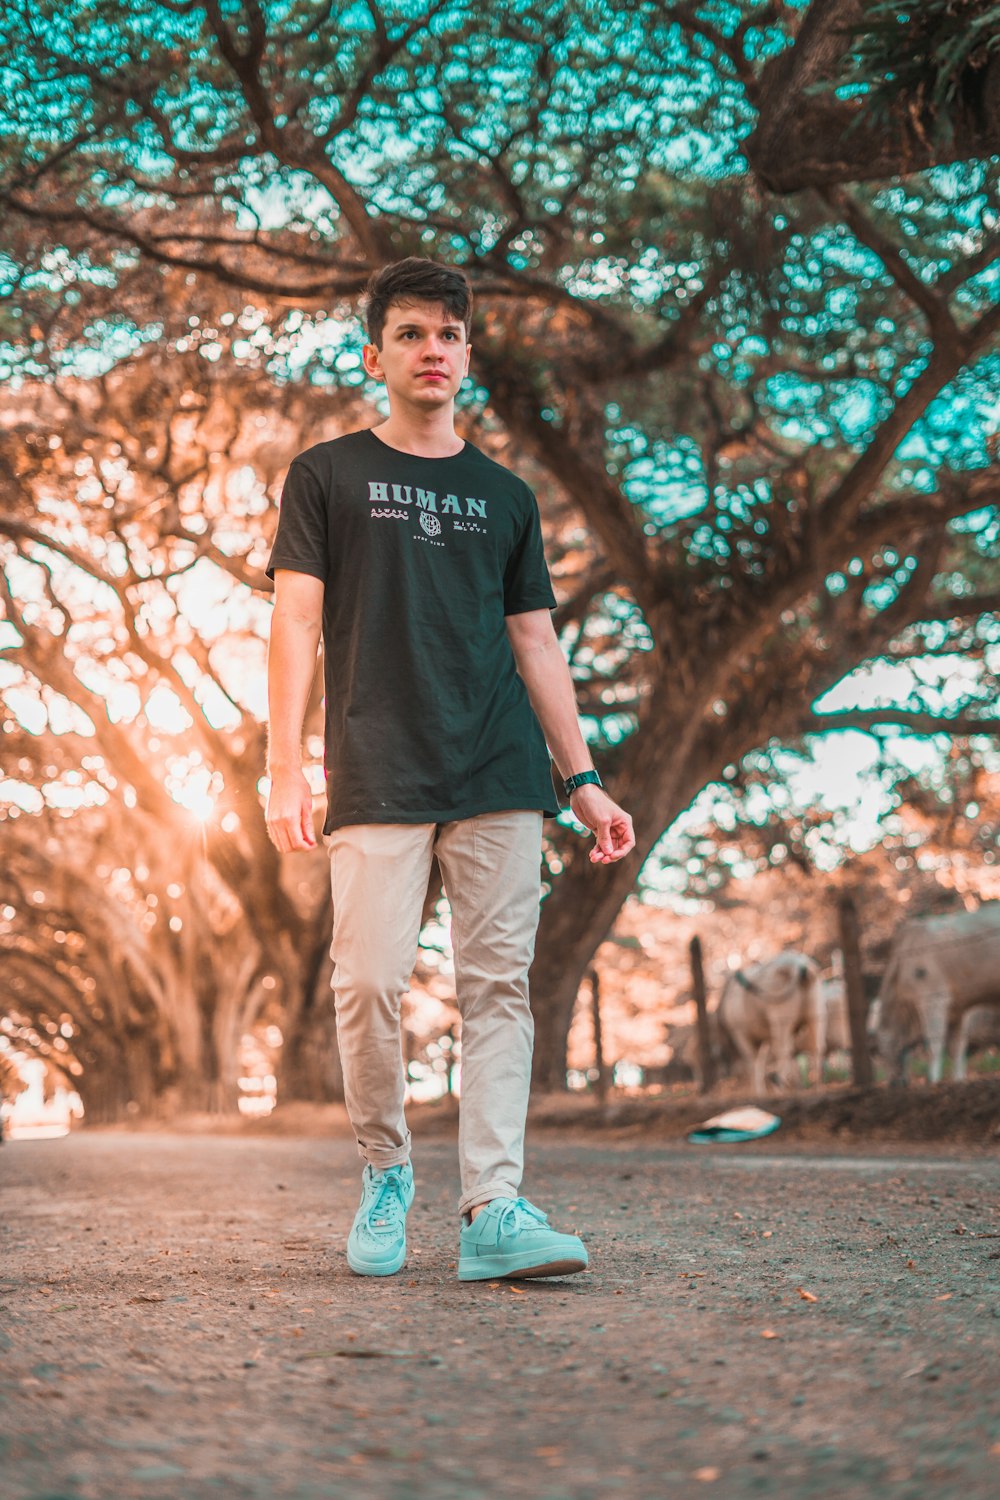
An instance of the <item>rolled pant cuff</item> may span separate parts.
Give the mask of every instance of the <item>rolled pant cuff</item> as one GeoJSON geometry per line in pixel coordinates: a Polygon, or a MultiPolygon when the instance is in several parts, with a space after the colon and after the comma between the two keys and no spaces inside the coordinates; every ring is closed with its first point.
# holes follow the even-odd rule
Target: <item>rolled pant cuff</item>
{"type": "Polygon", "coordinates": [[[378,1173],[396,1165],[400,1165],[409,1161],[411,1154],[410,1142],[400,1148],[379,1150],[365,1147],[358,1142],[358,1155],[378,1173]]]}
{"type": "Polygon", "coordinates": [[[519,1196],[519,1188],[504,1180],[496,1180],[463,1194],[459,1201],[459,1212],[462,1217],[469,1212],[471,1208],[499,1198],[514,1199],[519,1196]]]}

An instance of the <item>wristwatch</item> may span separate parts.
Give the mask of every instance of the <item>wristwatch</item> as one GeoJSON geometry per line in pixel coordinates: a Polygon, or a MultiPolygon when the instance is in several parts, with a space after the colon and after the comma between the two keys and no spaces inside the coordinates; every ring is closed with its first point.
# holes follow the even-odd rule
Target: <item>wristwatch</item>
{"type": "Polygon", "coordinates": [[[564,784],[565,795],[570,798],[574,791],[583,786],[592,784],[600,787],[604,786],[597,770],[587,770],[565,779],[564,784]]]}

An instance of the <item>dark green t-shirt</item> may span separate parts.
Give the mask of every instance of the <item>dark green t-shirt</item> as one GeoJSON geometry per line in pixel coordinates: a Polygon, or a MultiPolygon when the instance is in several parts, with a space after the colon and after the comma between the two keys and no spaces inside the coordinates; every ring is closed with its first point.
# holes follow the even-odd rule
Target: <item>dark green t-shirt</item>
{"type": "Polygon", "coordinates": [[[267,576],[281,568],[308,573],[324,581],[326,833],[346,824],[370,822],[439,823],[507,809],[540,809],[549,817],[558,811],[544,736],[519,675],[505,627],[505,615],[555,607],[534,494],[523,481],[468,442],[456,456],[431,459],[400,452],[366,430],[313,446],[294,458],[286,478],[267,576]]]}

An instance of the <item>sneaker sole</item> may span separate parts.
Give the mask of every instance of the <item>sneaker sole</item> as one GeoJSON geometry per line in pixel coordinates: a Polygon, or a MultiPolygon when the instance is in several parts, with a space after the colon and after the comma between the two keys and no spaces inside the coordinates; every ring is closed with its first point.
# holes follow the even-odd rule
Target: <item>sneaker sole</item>
{"type": "Polygon", "coordinates": [[[532,1264],[529,1256],[525,1257],[526,1263],[522,1265],[512,1265],[509,1257],[484,1257],[471,1260],[459,1260],[458,1279],[462,1281],[509,1279],[521,1279],[568,1275],[584,1271],[588,1268],[588,1262],[569,1258],[532,1264]]]}
{"type": "Polygon", "coordinates": [[[361,1276],[388,1276],[396,1274],[404,1267],[406,1259],[406,1250],[404,1246],[401,1256],[390,1262],[367,1262],[354,1258],[348,1251],[347,1260],[349,1268],[354,1274],[361,1276]]]}

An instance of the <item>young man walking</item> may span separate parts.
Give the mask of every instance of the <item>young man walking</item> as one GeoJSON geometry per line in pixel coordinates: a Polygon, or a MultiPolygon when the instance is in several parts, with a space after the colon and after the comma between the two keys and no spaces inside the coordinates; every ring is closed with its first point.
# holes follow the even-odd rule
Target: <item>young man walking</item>
{"type": "Polygon", "coordinates": [[[527,980],[539,914],[542,818],[555,815],[548,745],[578,820],[596,834],[591,861],[611,864],[635,847],[630,817],[603,792],[580,730],[572,681],[551,622],[552,594],[534,495],[525,483],[454,431],[454,400],[470,363],[471,289],[460,270],[412,257],[378,271],[367,286],[365,369],[387,387],[391,415],[377,427],[318,444],[295,457],[285,482],[268,575],[276,584],[268,663],[269,728],[267,828],[280,852],[315,848],[311,792],[302,770],[301,736],[321,631],[324,641],[327,810],[323,833],[331,864],[335,1008],[347,1108],[364,1162],[361,1202],[347,1243],[348,1266],[359,1275],[392,1275],[406,1261],[405,1218],[414,1196],[400,1039],[400,1007],[413,967],[432,860],[437,856],[451,907],[458,1007],[462,1016],[461,1181],[458,1276],[463,1280],[558,1275],[586,1269],[587,1253],[578,1237],[553,1230],[544,1213],[520,1194],[533,1036],[527,980]]]}

